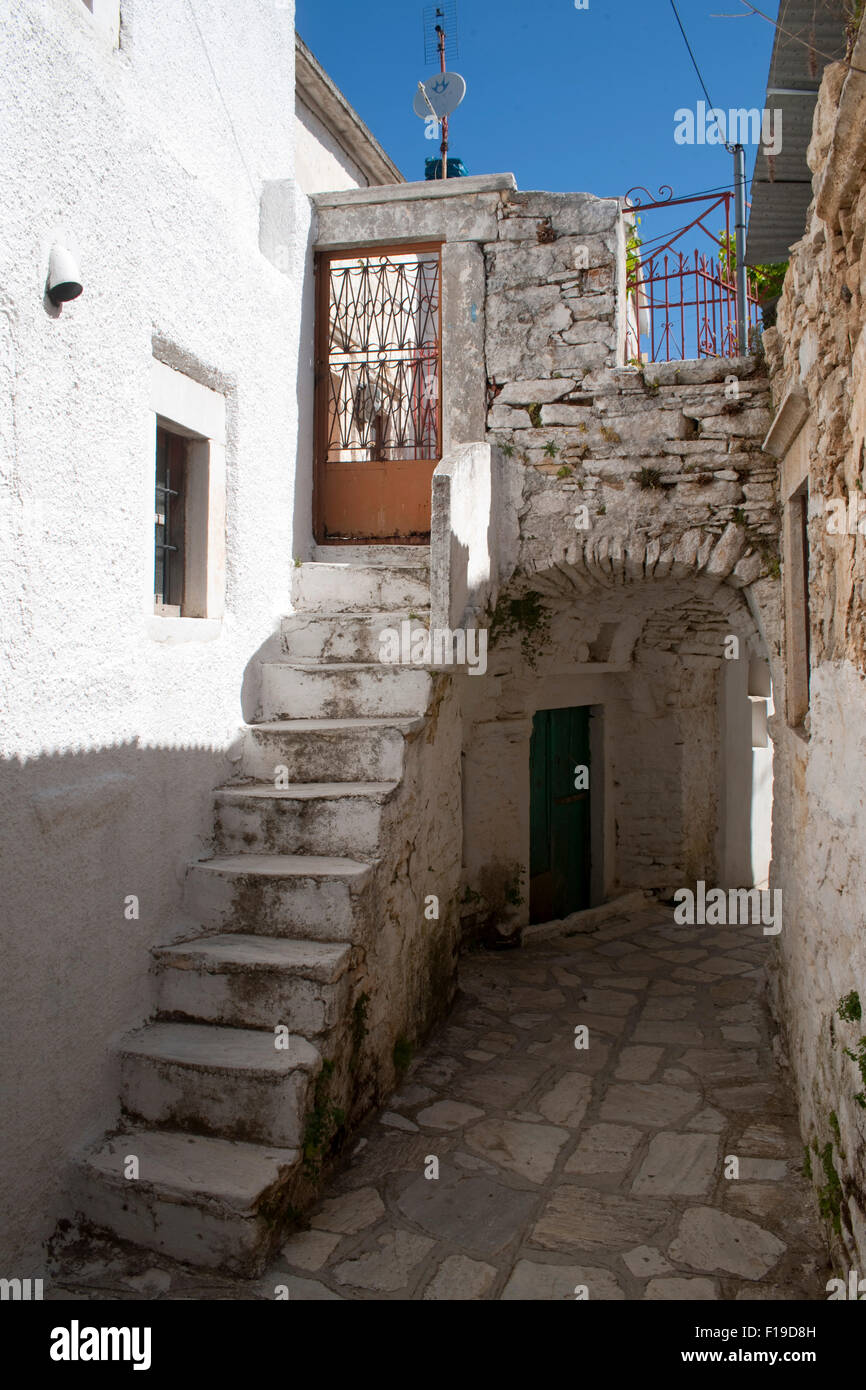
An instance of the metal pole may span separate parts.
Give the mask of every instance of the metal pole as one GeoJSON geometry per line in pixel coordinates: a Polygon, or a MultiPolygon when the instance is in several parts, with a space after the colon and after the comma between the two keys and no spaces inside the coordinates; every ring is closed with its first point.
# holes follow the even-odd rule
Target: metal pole
{"type": "Polygon", "coordinates": [[[745,207],[745,148],[739,144],[734,146],[735,220],[736,291],[738,350],[741,355],[745,355],[748,349],[747,328],[747,285],[745,260],[746,242],[745,207]]]}
{"type": "MultiPolygon", "coordinates": [[[[448,147],[448,116],[442,118],[442,133],[443,137],[440,150],[442,167],[441,172],[441,178],[448,179],[447,163],[448,147]]],[[[444,74],[446,70],[446,62],[445,49],[446,35],[442,26],[436,25],[440,62],[440,70],[444,74]]]]}

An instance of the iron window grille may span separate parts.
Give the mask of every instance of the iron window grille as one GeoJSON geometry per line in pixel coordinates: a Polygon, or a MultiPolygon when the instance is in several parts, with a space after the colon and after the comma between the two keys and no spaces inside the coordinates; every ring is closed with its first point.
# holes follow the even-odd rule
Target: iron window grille
{"type": "Polygon", "coordinates": [[[155,564],[154,583],[155,611],[162,615],[180,616],[183,608],[184,586],[184,525],[187,461],[187,440],[158,425],[156,447],[155,507],[155,564]]]}

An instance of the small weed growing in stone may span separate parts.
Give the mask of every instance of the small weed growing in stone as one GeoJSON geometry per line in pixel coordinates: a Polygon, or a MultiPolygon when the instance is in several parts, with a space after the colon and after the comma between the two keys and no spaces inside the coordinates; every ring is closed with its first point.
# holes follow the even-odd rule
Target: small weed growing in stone
{"type": "Polygon", "coordinates": [[[838,1117],[835,1111],[831,1111],[828,1117],[828,1124],[841,1154],[842,1151],[841,1138],[841,1132],[838,1117]]]}
{"type": "Polygon", "coordinates": [[[489,628],[489,640],[492,647],[502,638],[507,638],[520,630],[522,652],[529,666],[534,669],[537,650],[545,645],[550,630],[550,615],[543,605],[540,594],[531,590],[519,598],[500,598],[492,615],[489,628]]]}
{"type": "Polygon", "coordinates": [[[521,906],[523,899],[521,891],[521,876],[519,868],[510,880],[505,884],[504,891],[504,897],[506,904],[515,907],[521,906]]]}
{"type": "Polygon", "coordinates": [[[319,1176],[322,1160],[335,1135],[345,1121],[345,1112],[331,1101],[328,1094],[334,1070],[334,1061],[325,1059],[315,1084],[313,1108],[308,1115],[303,1140],[304,1172],[312,1181],[319,1176]]]}
{"type": "Polygon", "coordinates": [[[542,423],[541,405],[537,403],[533,403],[526,408],[533,428],[540,428],[542,423]]]}
{"type": "Polygon", "coordinates": [[[654,467],[642,467],[636,475],[638,485],[642,490],[661,489],[661,474],[660,470],[654,467]]]}
{"type": "Polygon", "coordinates": [[[558,470],[555,476],[560,479],[565,479],[571,477],[573,473],[573,469],[569,465],[563,464],[558,470]]]}
{"type": "Polygon", "coordinates": [[[658,380],[648,380],[645,375],[642,370],[638,372],[643,388],[648,395],[652,397],[657,396],[660,392],[660,385],[658,380]]]}
{"type": "Polygon", "coordinates": [[[817,1188],[819,1210],[823,1218],[831,1223],[835,1233],[841,1236],[841,1221],[842,1187],[838,1174],[833,1163],[833,1147],[830,1141],[819,1152],[819,1156],[826,1180],[825,1186],[817,1188]]]}
{"type": "MultiPolygon", "coordinates": [[[[856,1052],[848,1047],[844,1049],[845,1054],[857,1064],[862,1082],[866,1088],[866,1036],[859,1039],[856,1052]]],[[[854,1099],[860,1108],[866,1109],[866,1089],[854,1094],[854,1099]]]]}
{"type": "Polygon", "coordinates": [[[556,456],[559,451],[558,447],[553,440],[548,440],[544,446],[544,452],[546,456],[553,458],[556,456]]]}
{"type": "Polygon", "coordinates": [[[366,992],[361,994],[355,1002],[352,1013],[352,1044],[349,1065],[349,1070],[353,1072],[357,1069],[364,1040],[367,1034],[367,1014],[370,996],[366,992]]]}
{"type": "Polygon", "coordinates": [[[413,1052],[412,1043],[406,1038],[400,1035],[395,1042],[392,1055],[395,1069],[399,1078],[403,1076],[411,1063],[413,1052]]]}

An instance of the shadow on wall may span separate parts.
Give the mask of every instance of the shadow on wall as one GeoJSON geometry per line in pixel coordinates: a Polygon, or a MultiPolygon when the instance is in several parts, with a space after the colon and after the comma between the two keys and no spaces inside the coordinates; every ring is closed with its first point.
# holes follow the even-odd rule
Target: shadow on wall
{"type": "Polygon", "coordinates": [[[232,774],[227,750],[210,747],[143,747],[135,741],[84,752],[55,754],[0,763],[0,871],[2,878],[3,1123],[0,1138],[0,1215],[3,1273],[28,1275],[12,1266],[49,1234],[58,1215],[63,1215],[61,1186],[71,1150],[113,1122],[119,1087],[110,1047],[120,1033],[145,1020],[153,1008],[148,976],[151,948],[191,933],[179,914],[187,863],[207,853],[213,820],[213,790],[232,774]]]}

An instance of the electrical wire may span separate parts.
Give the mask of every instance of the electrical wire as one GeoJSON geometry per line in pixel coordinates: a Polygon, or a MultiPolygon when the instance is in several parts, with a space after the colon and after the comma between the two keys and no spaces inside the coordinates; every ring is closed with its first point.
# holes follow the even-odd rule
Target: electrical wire
{"type": "Polygon", "coordinates": [[[684,42],[694,67],[709,107],[714,109],[714,104],[710,97],[700,69],[680,17],[674,0],[670,0],[671,5],[684,42]]]}
{"type": "Polygon", "coordinates": [[[191,0],[187,0],[187,7],[193,20],[196,29],[219,97],[226,115],[239,156],[249,182],[254,199],[258,199],[259,195],[251,173],[246,161],[232,118],[215,70],[191,0]]]}
{"type": "Polygon", "coordinates": [[[839,59],[818,49],[810,42],[788,30],[757,7],[749,0],[740,0],[752,13],[760,17],[769,23],[780,33],[807,48],[817,56],[825,58],[829,62],[841,61],[851,71],[866,75],[866,70],[856,66],[847,59],[839,59]]]}
{"type": "MultiPolygon", "coordinates": [[[[700,69],[683,25],[674,0],[670,0],[671,5],[684,42],[696,72],[702,89],[711,110],[716,110],[715,106],[710,97],[700,69]]],[[[725,148],[728,152],[733,153],[734,147],[725,140],[725,148]]]]}

